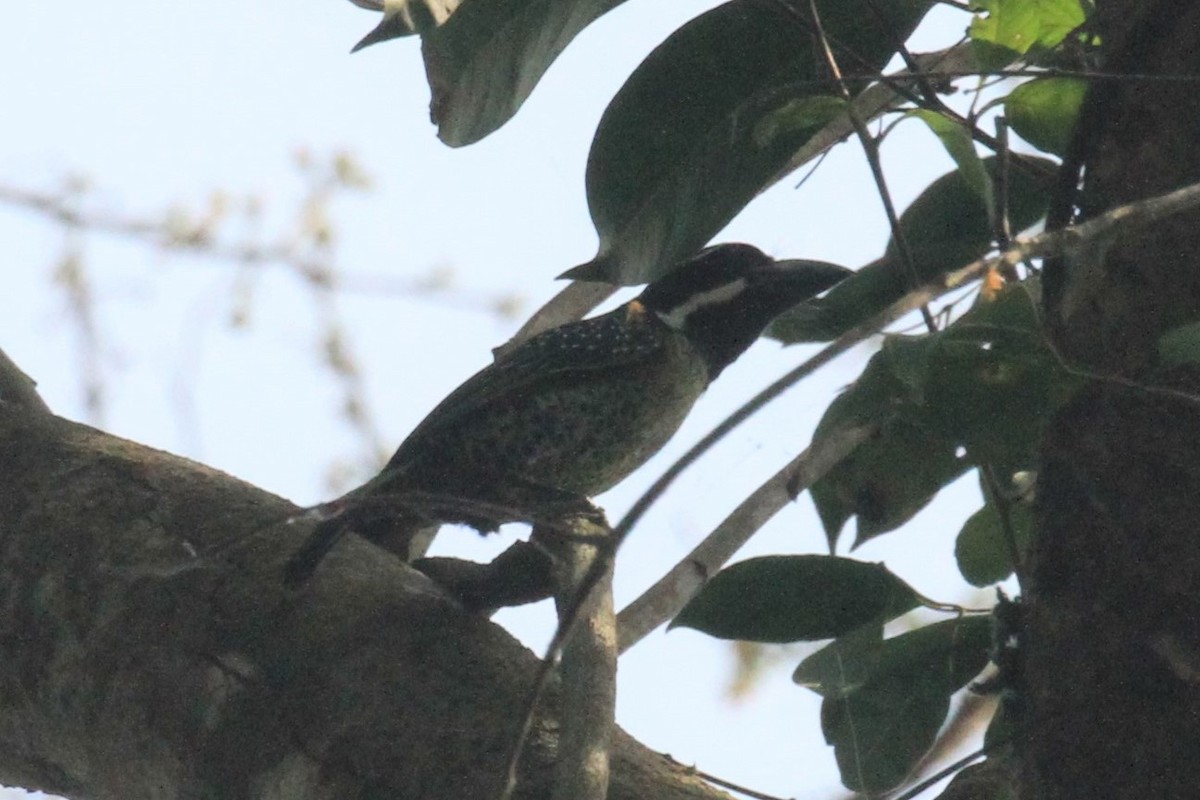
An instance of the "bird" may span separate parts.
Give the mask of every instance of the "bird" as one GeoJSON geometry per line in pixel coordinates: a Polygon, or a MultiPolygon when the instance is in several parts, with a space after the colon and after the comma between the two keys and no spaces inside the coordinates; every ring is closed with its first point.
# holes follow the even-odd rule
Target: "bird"
{"type": "Polygon", "coordinates": [[[350,529],[407,560],[409,542],[420,529],[450,523],[466,524],[485,534],[508,522],[536,522],[547,517],[592,509],[589,499],[613,487],[665,446],[706,388],[761,335],[775,316],[841,282],[851,271],[823,262],[775,260],[750,244],[727,243],[709,247],[651,283],[634,299],[606,313],[545,331],[506,351],[448,395],[414,428],[376,478],[334,501],[313,508],[319,523],[285,566],[285,583],[294,586],[305,582],[332,548],[350,529]]]}

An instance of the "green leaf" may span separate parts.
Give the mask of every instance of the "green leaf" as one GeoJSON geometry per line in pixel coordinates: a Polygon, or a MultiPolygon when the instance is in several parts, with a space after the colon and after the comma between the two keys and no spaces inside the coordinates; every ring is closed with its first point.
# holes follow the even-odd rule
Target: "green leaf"
{"type": "MultiPolygon", "coordinates": [[[[704,245],[759,193],[785,176],[792,156],[812,137],[812,119],[831,110],[837,93],[829,82],[824,58],[809,25],[807,0],[762,3],[757,0],[734,0],[709,11],[680,28],[640,65],[606,109],[589,154],[586,179],[589,207],[601,242],[595,259],[567,273],[572,278],[634,284],[651,281],[704,245]]],[[[818,0],[823,25],[845,69],[858,76],[881,70],[931,6],[933,0],[818,0]]],[[[866,82],[852,79],[849,89],[858,93],[866,82]]]]}
{"type": "Polygon", "coordinates": [[[986,664],[991,630],[986,617],[967,617],[929,625],[885,641],[874,674],[862,687],[841,699],[825,699],[822,708],[822,727],[826,740],[833,746],[844,786],[856,791],[882,792],[901,784],[934,742],[948,712],[951,694],[980,672],[986,664]]]}
{"type": "Polygon", "coordinates": [[[830,405],[818,426],[814,439],[819,440],[824,431],[871,422],[882,422],[881,431],[850,454],[811,487],[810,492],[831,546],[835,544],[842,528],[848,519],[857,516],[856,546],[911,519],[944,486],[956,479],[971,465],[957,453],[954,441],[933,431],[923,422],[921,409],[929,369],[927,360],[930,349],[926,337],[888,336],[879,352],[871,358],[859,379],[830,405]]]}
{"type": "Polygon", "coordinates": [[[1041,150],[1065,157],[1073,135],[1075,123],[1087,88],[1086,82],[1080,79],[1055,77],[1032,80],[1015,88],[1005,99],[1006,116],[1013,130],[1028,142],[1041,150]]]}
{"type": "Polygon", "coordinates": [[[968,129],[961,124],[938,112],[924,109],[909,111],[909,115],[922,120],[939,139],[946,150],[957,165],[965,183],[984,204],[989,222],[989,230],[994,230],[994,192],[990,176],[982,160],[975,149],[974,142],[968,129]]]}
{"type": "Polygon", "coordinates": [[[1200,322],[1186,324],[1175,328],[1162,335],[1158,342],[1158,350],[1159,356],[1165,364],[1188,364],[1200,361],[1200,322]]]}
{"type": "Polygon", "coordinates": [[[826,639],[842,635],[870,621],[887,621],[914,608],[918,601],[914,590],[883,566],[832,556],[805,555],[761,557],[740,562],[720,571],[671,623],[671,627],[691,627],[718,638],[777,643],[826,639]]]}
{"type": "MultiPolygon", "coordinates": [[[[918,283],[924,283],[984,256],[993,247],[994,227],[990,222],[987,206],[958,169],[935,180],[901,215],[901,225],[914,258],[918,283]]],[[[856,271],[854,275],[831,290],[820,302],[808,304],[781,316],[770,328],[770,335],[787,343],[829,341],[888,307],[915,287],[913,278],[905,271],[894,242],[889,242],[884,257],[856,271]]],[[[1031,227],[1045,215],[1056,165],[1048,159],[1014,156],[1009,170],[1007,210],[1014,231],[1031,227]]],[[[993,157],[981,162],[992,178],[996,179],[999,162],[993,157]]]]}
{"type": "Polygon", "coordinates": [[[925,395],[925,418],[932,428],[967,448],[976,463],[987,463],[1005,476],[1033,468],[1042,431],[1057,407],[1083,382],[1068,373],[1046,341],[1038,315],[1039,285],[1035,278],[1007,287],[991,300],[981,296],[970,310],[930,341],[929,367],[925,395]]]}
{"type": "Polygon", "coordinates": [[[904,420],[894,420],[884,426],[877,436],[862,445],[810,488],[811,494],[831,545],[836,542],[845,523],[852,516],[857,518],[854,547],[903,525],[929,503],[941,489],[961,476],[972,464],[956,452],[954,443],[904,420]]]}
{"type": "Polygon", "coordinates": [[[981,297],[971,309],[939,333],[919,336],[889,336],[856,382],[833,402],[818,426],[816,434],[873,421],[881,424],[880,433],[857,449],[812,486],[811,493],[830,542],[835,543],[848,519],[858,517],[855,546],[900,526],[923,508],[940,490],[974,464],[989,463],[999,474],[1009,475],[1032,468],[1042,430],[1058,406],[1083,382],[1065,370],[1045,342],[1037,314],[1037,282],[1031,279],[1009,287],[990,300],[981,297]]]}
{"type": "Polygon", "coordinates": [[[1069,33],[1085,21],[1086,15],[1080,0],[975,0],[974,7],[984,12],[975,16],[969,28],[969,34],[983,61],[990,67],[999,66],[1034,49],[1044,50],[1052,48],[1061,43],[1069,33]],[[1008,51],[1011,57],[999,63],[999,51],[1008,51]]]}
{"type": "Polygon", "coordinates": [[[834,120],[846,112],[847,104],[842,98],[824,95],[788,100],[777,109],[768,112],[756,123],[752,140],[760,148],[766,148],[785,137],[792,137],[799,140],[806,140],[834,120]]]}
{"type": "Polygon", "coordinates": [[[793,681],[823,696],[836,699],[844,697],[861,687],[874,671],[883,647],[882,622],[874,621],[861,626],[843,635],[803,660],[793,673],[793,681]]]}
{"type": "MultiPolygon", "coordinates": [[[[988,503],[970,517],[959,532],[956,542],[955,555],[961,573],[968,582],[977,587],[988,586],[1007,579],[1014,571],[1009,545],[1005,542],[1004,528],[1000,512],[994,504],[988,503]]],[[[1025,552],[1032,534],[1032,513],[1028,503],[1012,501],[1009,505],[1009,521],[1018,552],[1025,552]]]]}
{"type": "Polygon", "coordinates": [[[516,113],[550,65],[580,31],[604,13],[621,4],[622,0],[476,0],[463,3],[443,25],[422,35],[422,51],[431,92],[431,115],[442,141],[454,147],[475,143],[500,127],[516,113]]]}

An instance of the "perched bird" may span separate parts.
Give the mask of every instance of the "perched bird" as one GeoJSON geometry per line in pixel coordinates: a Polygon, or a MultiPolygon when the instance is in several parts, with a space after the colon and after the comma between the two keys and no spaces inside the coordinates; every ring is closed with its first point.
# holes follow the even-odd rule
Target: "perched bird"
{"type": "Polygon", "coordinates": [[[467,380],[440,403],[405,440],[379,475],[358,489],[315,509],[322,521],[286,567],[285,579],[293,585],[306,579],[345,532],[351,529],[405,558],[412,535],[431,524],[464,523],[486,533],[509,521],[535,522],[548,515],[591,509],[588,499],[614,486],[659,450],[675,432],[706,387],[760,336],[773,317],[841,281],[849,271],[821,263],[776,261],[748,244],[725,244],[709,248],[645,288],[637,298],[608,313],[549,330],[528,339],[467,380]]]}

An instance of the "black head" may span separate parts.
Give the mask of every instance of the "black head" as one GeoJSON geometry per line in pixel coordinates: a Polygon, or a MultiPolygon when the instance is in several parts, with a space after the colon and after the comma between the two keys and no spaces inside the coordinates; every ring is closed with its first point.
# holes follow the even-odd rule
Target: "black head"
{"type": "Polygon", "coordinates": [[[662,278],[647,286],[638,300],[668,325],[684,333],[707,361],[710,381],[750,346],[777,315],[829,288],[852,273],[844,268],[816,262],[774,260],[753,246],[737,243],[709,247],[662,278]]]}

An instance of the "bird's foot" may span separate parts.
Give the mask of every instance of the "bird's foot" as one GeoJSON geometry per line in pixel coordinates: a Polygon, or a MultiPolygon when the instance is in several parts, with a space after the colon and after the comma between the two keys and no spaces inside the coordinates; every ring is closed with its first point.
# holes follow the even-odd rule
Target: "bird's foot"
{"type": "Polygon", "coordinates": [[[543,548],[533,542],[519,541],[503,552],[487,565],[449,557],[422,558],[413,562],[413,566],[447,589],[469,611],[489,616],[501,607],[515,606],[535,602],[551,596],[554,591],[553,566],[551,557],[543,548]]]}

